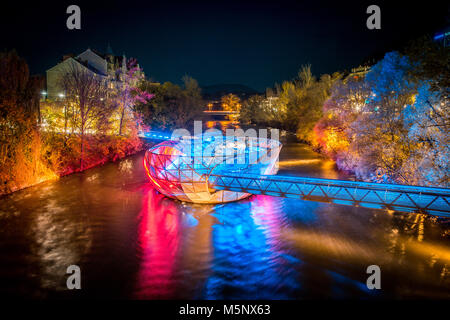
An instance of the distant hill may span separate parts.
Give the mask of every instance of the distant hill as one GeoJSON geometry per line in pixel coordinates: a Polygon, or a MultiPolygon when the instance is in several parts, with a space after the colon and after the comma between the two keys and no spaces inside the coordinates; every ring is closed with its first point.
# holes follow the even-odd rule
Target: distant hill
{"type": "Polygon", "coordinates": [[[242,99],[245,99],[252,95],[261,94],[261,93],[254,89],[250,87],[244,85],[238,84],[216,84],[218,85],[203,86],[202,91],[203,97],[208,100],[219,100],[222,96],[227,94],[232,93],[238,96],[242,99]]]}

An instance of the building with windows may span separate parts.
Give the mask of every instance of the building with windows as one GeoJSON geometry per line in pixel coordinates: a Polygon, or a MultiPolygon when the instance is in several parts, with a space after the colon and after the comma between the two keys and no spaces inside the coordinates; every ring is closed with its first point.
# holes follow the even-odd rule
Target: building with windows
{"type": "Polygon", "coordinates": [[[261,101],[261,109],[267,111],[274,112],[278,112],[278,106],[277,102],[279,99],[279,97],[275,96],[269,96],[267,97],[261,101]]]}
{"type": "Polygon", "coordinates": [[[44,91],[47,98],[52,100],[63,99],[65,96],[64,90],[62,84],[62,77],[70,71],[76,69],[87,71],[97,75],[105,79],[108,83],[108,87],[112,89],[116,86],[120,84],[121,78],[128,70],[126,56],[117,56],[113,54],[111,49],[109,47],[108,53],[104,54],[100,53],[92,49],[88,49],[75,57],[73,54],[64,55],[62,61],[53,67],[47,70],[46,75],[46,91],[44,91]]]}
{"type": "Polygon", "coordinates": [[[355,68],[352,68],[350,73],[349,73],[347,77],[345,77],[344,82],[346,82],[351,79],[354,80],[360,80],[364,78],[366,74],[370,71],[371,67],[369,66],[359,66],[355,68]]]}

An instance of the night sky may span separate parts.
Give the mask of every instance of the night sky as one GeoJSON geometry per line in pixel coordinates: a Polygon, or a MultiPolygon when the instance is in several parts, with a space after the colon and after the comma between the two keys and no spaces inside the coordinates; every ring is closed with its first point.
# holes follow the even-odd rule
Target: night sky
{"type": "Polygon", "coordinates": [[[38,2],[32,3],[16,1],[12,4],[2,4],[0,15],[0,49],[14,49],[28,61],[32,73],[44,74],[47,69],[53,66],[67,53],[80,53],[89,47],[104,52],[109,42],[115,54],[137,58],[148,77],[160,82],[169,81],[179,83],[182,76],[187,74],[197,79],[202,86],[225,83],[244,84],[260,91],[284,80],[293,79],[302,64],[311,64],[313,73],[317,75],[333,72],[357,66],[366,59],[397,47],[409,39],[427,33],[433,33],[446,25],[449,15],[448,4],[430,1],[389,3],[377,1],[360,1],[355,4],[342,1],[313,1],[283,2],[277,1],[197,2],[191,1],[158,3],[154,1],[88,1],[59,1],[55,4],[38,2]],[[66,25],[66,7],[72,3],[81,7],[81,30],[67,30],[66,25]],[[381,7],[381,30],[367,30],[366,25],[366,9],[372,3],[381,7]]]}

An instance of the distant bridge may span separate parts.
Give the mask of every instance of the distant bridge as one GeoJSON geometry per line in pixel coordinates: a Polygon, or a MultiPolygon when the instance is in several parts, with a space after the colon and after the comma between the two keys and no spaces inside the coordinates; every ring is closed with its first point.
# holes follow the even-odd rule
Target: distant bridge
{"type": "Polygon", "coordinates": [[[378,209],[386,209],[395,211],[424,213],[439,216],[450,217],[450,189],[442,188],[426,187],[362,182],[327,179],[271,175],[227,174],[221,175],[209,174],[209,183],[212,189],[225,190],[290,198],[364,207],[378,209]]]}
{"type": "Polygon", "coordinates": [[[155,131],[139,131],[138,133],[138,137],[142,139],[149,140],[156,140],[163,141],[171,139],[171,133],[155,131]]]}
{"type": "Polygon", "coordinates": [[[206,110],[202,112],[205,114],[212,115],[229,115],[238,114],[238,112],[236,111],[230,111],[220,110],[216,110],[208,111],[210,110],[206,110]]]}

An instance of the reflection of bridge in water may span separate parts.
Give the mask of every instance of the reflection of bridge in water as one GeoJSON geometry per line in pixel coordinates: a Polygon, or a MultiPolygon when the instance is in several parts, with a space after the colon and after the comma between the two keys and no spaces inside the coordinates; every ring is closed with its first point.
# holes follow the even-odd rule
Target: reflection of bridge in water
{"type": "Polygon", "coordinates": [[[372,208],[379,209],[385,209],[404,212],[415,212],[450,217],[450,189],[441,188],[373,183],[327,179],[271,175],[264,175],[232,174],[218,175],[210,174],[209,183],[212,188],[219,190],[225,190],[290,198],[372,208]]]}

